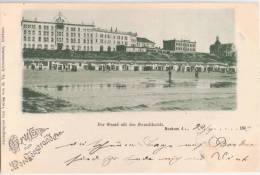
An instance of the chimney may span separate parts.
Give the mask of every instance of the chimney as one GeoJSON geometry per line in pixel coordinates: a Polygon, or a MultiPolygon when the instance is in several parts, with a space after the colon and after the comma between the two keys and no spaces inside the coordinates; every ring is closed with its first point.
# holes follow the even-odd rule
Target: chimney
{"type": "Polygon", "coordinates": [[[117,28],[116,26],[115,32],[117,32],[117,28]]]}
{"type": "Polygon", "coordinates": [[[111,30],[110,30],[112,33],[113,29],[112,31],[112,27],[111,25],[111,30]]]}

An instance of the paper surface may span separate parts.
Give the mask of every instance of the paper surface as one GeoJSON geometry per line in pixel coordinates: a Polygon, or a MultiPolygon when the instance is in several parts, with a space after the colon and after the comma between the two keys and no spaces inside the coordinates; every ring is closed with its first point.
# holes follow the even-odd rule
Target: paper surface
{"type": "MultiPolygon", "coordinates": [[[[252,172],[259,171],[259,62],[259,20],[257,3],[138,3],[40,4],[0,4],[1,46],[1,171],[6,172],[60,172],[66,173],[87,172],[252,172]],[[49,22],[50,29],[35,29],[35,40],[46,40],[37,42],[34,47],[42,47],[36,55],[30,48],[26,50],[31,42],[27,42],[30,34],[24,32],[23,24],[29,17],[34,24],[49,22]],[[237,56],[235,61],[227,61],[209,48],[211,44],[216,44],[218,40],[223,44],[233,42],[237,56]],[[76,24],[81,27],[86,26],[86,32],[66,31],[66,24],[76,24]],[[162,41],[179,42],[184,45],[167,48],[167,44],[162,41]],[[71,51],[61,57],[56,56],[66,51],[66,44],[71,51]],[[44,61],[49,64],[44,71],[40,66],[44,61]],[[94,34],[93,38],[87,38],[88,32],[94,34]],[[152,42],[146,42],[141,38],[147,38],[152,42]],[[126,50],[120,51],[119,45],[126,50]],[[52,33],[55,41],[51,41],[52,33]],[[53,23],[54,31],[50,30],[53,23]],[[112,65],[119,68],[114,70],[112,65]]],[[[227,50],[232,49],[227,46],[220,45],[227,50]]]]}

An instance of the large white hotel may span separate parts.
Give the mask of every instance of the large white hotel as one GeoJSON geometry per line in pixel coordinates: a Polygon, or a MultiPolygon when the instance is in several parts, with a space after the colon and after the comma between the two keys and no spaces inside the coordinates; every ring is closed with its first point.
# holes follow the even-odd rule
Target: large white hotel
{"type": "Polygon", "coordinates": [[[21,23],[22,27],[22,36],[23,48],[39,49],[56,50],[62,50],[89,51],[116,51],[118,46],[125,46],[127,52],[144,52],[148,48],[154,48],[155,43],[147,39],[137,37],[137,33],[129,32],[123,32],[116,29],[102,29],[98,28],[93,24],[74,24],[70,23],[59,13],[54,22],[43,22],[43,21],[23,19],[21,23]]]}

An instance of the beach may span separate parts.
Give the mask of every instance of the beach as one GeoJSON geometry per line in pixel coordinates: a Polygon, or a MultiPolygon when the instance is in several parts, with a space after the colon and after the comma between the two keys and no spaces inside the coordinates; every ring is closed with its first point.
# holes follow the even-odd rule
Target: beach
{"type": "Polygon", "coordinates": [[[167,71],[113,71],[87,71],[69,72],[53,71],[49,70],[45,71],[37,71],[24,69],[24,90],[30,93],[23,93],[23,112],[30,112],[44,113],[53,112],[105,112],[109,111],[113,112],[126,111],[162,111],[185,110],[189,111],[206,110],[236,110],[236,74],[231,74],[215,72],[200,72],[198,78],[195,79],[194,72],[172,72],[172,81],[169,83],[167,71]],[[31,93],[36,93],[33,97],[29,97],[31,93]],[[37,110],[38,105],[41,110],[37,110]],[[60,105],[52,105],[54,104],[62,104],[60,105]]]}

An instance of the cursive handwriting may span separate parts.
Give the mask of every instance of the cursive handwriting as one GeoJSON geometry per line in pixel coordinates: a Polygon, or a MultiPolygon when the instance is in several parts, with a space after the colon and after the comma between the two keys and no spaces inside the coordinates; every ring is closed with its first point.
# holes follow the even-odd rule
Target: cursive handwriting
{"type": "Polygon", "coordinates": [[[224,152],[223,148],[248,147],[249,148],[254,146],[254,144],[250,143],[245,139],[239,141],[235,143],[230,141],[224,136],[216,137],[218,136],[211,136],[206,139],[196,143],[191,143],[179,144],[172,142],[172,144],[162,142],[159,137],[146,136],[140,140],[132,143],[125,143],[120,140],[115,141],[109,140],[99,139],[95,141],[74,141],[68,144],[57,146],[56,149],[59,149],[71,147],[83,148],[82,153],[73,156],[64,161],[65,166],[70,166],[76,163],[83,162],[100,162],[101,167],[105,167],[116,161],[122,161],[129,165],[150,161],[154,161],[165,162],[170,166],[174,166],[181,161],[201,161],[207,159],[207,160],[222,161],[224,160],[229,161],[246,162],[250,157],[248,154],[244,155],[242,154],[236,155],[229,150],[224,152]],[[215,148],[211,151],[206,154],[202,152],[202,147],[215,148]],[[130,150],[136,150],[132,153],[136,154],[125,155],[125,154],[120,155],[120,152],[127,152],[130,150]],[[193,154],[192,156],[183,154],[186,152],[189,152],[193,154]],[[219,150],[215,150],[219,148],[222,148],[219,152],[219,150]],[[101,152],[99,151],[104,150],[101,152]]]}

